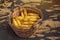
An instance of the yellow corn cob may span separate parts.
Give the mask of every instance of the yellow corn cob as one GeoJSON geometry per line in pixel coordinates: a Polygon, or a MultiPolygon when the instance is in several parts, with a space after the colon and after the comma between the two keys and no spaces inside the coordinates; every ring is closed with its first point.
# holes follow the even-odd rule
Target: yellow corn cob
{"type": "Polygon", "coordinates": [[[28,10],[24,9],[24,15],[27,16],[27,11],[28,10]]]}
{"type": "Polygon", "coordinates": [[[19,26],[21,26],[21,23],[19,19],[17,18],[15,18],[19,26]]]}
{"type": "Polygon", "coordinates": [[[41,17],[37,16],[27,16],[24,18],[29,19],[37,19],[41,17]]]}
{"type": "Polygon", "coordinates": [[[30,16],[26,16],[25,19],[30,19],[31,17],[30,16]]]}
{"type": "Polygon", "coordinates": [[[29,21],[33,21],[33,22],[38,20],[36,19],[29,19],[29,21]]]}
{"type": "Polygon", "coordinates": [[[34,24],[36,22],[29,22],[30,24],[34,24]]]}
{"type": "Polygon", "coordinates": [[[26,18],[24,18],[24,21],[27,22],[29,20],[26,18]]]}
{"type": "Polygon", "coordinates": [[[36,19],[41,17],[38,16],[30,16],[30,18],[34,19],[35,18],[36,19]]]}
{"type": "Polygon", "coordinates": [[[18,25],[15,19],[14,18],[12,24],[17,27],[18,27],[18,25]]]}
{"type": "Polygon", "coordinates": [[[24,19],[24,14],[25,13],[21,12],[21,15],[24,19]]]}
{"type": "Polygon", "coordinates": [[[24,18],[20,16],[15,18],[18,18],[16,19],[22,20],[24,18]]]}
{"type": "Polygon", "coordinates": [[[30,23],[28,22],[23,22],[23,24],[28,25],[30,23]]]}

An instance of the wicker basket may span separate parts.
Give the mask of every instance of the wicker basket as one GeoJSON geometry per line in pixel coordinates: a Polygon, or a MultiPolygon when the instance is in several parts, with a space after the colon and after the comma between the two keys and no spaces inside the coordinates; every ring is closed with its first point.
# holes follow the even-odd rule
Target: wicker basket
{"type": "MultiPolygon", "coordinates": [[[[11,27],[14,31],[19,37],[27,38],[34,34],[37,29],[36,24],[37,26],[38,22],[39,24],[42,18],[42,14],[40,10],[35,7],[29,6],[18,6],[18,8],[20,8],[21,9],[23,7],[27,9],[27,10],[31,10],[31,12],[33,12],[38,13],[40,17],[39,22],[37,19],[37,22],[33,25],[30,27],[32,28],[26,29],[17,28],[11,24],[12,15],[13,16],[14,16],[12,12],[10,15],[9,23],[11,27]]],[[[16,8],[13,10],[17,9],[17,6],[16,8]]]]}

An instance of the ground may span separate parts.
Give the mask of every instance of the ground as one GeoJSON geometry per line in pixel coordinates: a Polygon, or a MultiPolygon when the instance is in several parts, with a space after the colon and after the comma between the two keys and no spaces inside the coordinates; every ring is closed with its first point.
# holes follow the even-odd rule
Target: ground
{"type": "Polygon", "coordinates": [[[60,33],[60,8],[58,7],[54,7],[54,9],[51,3],[51,0],[50,2],[46,2],[46,0],[43,4],[42,2],[42,5],[40,5],[42,13],[44,17],[43,18],[42,24],[39,26],[37,32],[36,30],[36,34],[32,35],[31,38],[28,38],[26,39],[18,37],[13,31],[8,24],[8,21],[9,17],[8,17],[10,12],[12,12],[14,6],[20,5],[21,2],[19,1],[15,1],[15,3],[12,3],[12,1],[10,2],[8,2],[4,4],[0,4],[1,5],[0,8],[0,40],[57,40],[55,39],[60,40],[60,35],[59,37],[60,33]],[[8,6],[8,4],[9,4],[9,5],[8,6]],[[13,6],[13,4],[14,4],[14,5],[13,6]],[[3,5],[3,6],[2,7],[2,5],[3,5]],[[6,5],[7,5],[7,6],[6,7],[6,5]],[[7,12],[8,12],[8,13],[7,14],[7,12]]]}

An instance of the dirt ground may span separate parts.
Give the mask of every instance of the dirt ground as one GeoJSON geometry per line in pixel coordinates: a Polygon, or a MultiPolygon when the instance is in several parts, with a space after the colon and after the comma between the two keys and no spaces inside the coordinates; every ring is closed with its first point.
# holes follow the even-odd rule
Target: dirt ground
{"type": "MultiPolygon", "coordinates": [[[[8,18],[9,14],[10,13],[11,13],[16,5],[17,6],[24,4],[24,1],[22,0],[23,1],[18,0],[20,1],[14,0],[14,4],[13,1],[10,1],[6,3],[1,3],[0,6],[0,40],[60,40],[60,4],[58,7],[52,6],[51,1],[49,2],[50,1],[46,1],[42,2],[42,6],[41,4],[36,6],[40,7],[40,11],[41,10],[43,15],[43,19],[42,24],[36,29],[38,29],[35,34],[30,37],[32,38],[26,38],[26,39],[18,37],[13,31],[8,24],[8,22],[9,16],[8,18]]],[[[32,0],[30,1],[34,2],[32,0]]],[[[27,2],[29,2],[28,0],[27,2]]],[[[34,5],[33,3],[32,5],[34,5]]],[[[40,0],[38,0],[38,1],[39,1],[40,0]]],[[[26,3],[26,2],[25,1],[25,3],[26,3]]]]}

